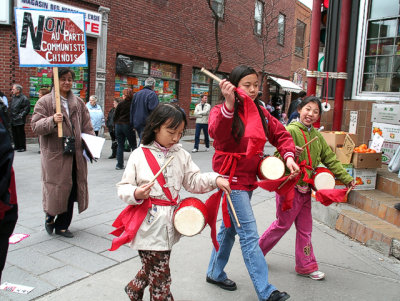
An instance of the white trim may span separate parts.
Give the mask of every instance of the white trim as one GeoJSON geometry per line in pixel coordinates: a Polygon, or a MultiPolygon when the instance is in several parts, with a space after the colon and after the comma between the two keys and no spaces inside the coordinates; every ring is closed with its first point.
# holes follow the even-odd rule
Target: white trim
{"type": "Polygon", "coordinates": [[[355,55],[355,59],[353,79],[352,98],[354,100],[377,101],[389,101],[398,102],[399,96],[399,92],[364,92],[361,90],[363,78],[363,72],[364,68],[366,43],[367,29],[367,20],[368,8],[369,0],[360,0],[360,10],[358,20],[358,30],[355,55]]]}

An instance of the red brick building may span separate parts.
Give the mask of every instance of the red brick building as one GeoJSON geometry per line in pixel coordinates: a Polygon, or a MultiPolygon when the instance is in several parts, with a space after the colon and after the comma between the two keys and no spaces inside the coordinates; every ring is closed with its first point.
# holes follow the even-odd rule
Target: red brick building
{"type": "MultiPolygon", "coordinates": [[[[216,68],[217,60],[214,25],[215,20],[206,0],[197,1],[189,6],[187,1],[177,0],[164,0],[110,1],[104,0],[82,1],[69,0],[55,1],[46,0],[38,1],[19,0],[15,3],[18,7],[56,4],[60,7],[67,4],[77,10],[89,11],[100,16],[99,25],[101,34],[87,35],[88,67],[78,69],[74,92],[87,100],[92,93],[97,95],[106,115],[111,108],[114,97],[119,96],[123,88],[130,87],[137,91],[142,87],[145,78],[151,75],[157,79],[156,89],[161,102],[168,102],[173,98],[179,99],[180,105],[188,112],[198,100],[199,93],[208,89],[208,79],[197,71],[202,67],[212,69],[216,68]]],[[[218,15],[219,44],[222,61],[218,71],[223,75],[230,72],[233,67],[239,64],[248,64],[261,71],[264,62],[264,72],[279,77],[291,79],[293,74],[291,67],[295,32],[292,25],[295,18],[296,0],[272,1],[274,7],[267,7],[270,3],[252,0],[234,1],[214,0],[210,1],[218,15]],[[272,11],[276,14],[284,15],[284,24],[276,19],[267,19],[266,11],[272,11]],[[284,36],[284,43],[277,38],[284,36]],[[257,29],[261,23],[261,32],[257,29]]],[[[33,105],[37,99],[37,90],[41,87],[50,85],[51,68],[20,68],[19,63],[15,24],[12,16],[9,22],[0,23],[0,65],[2,72],[0,76],[0,89],[9,97],[12,83],[19,83],[24,87],[23,91],[31,100],[33,105]]],[[[218,97],[213,93],[212,105],[216,102],[218,97]]],[[[28,137],[31,127],[27,125],[28,137]]],[[[10,12],[13,16],[13,7],[10,12]]]]}

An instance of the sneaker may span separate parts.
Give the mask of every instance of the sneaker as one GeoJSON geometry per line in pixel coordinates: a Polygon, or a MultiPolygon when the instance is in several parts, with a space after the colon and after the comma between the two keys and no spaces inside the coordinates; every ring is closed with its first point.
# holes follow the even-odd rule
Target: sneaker
{"type": "Polygon", "coordinates": [[[198,152],[198,149],[194,148],[192,151],[192,153],[194,153],[198,152]]]}
{"type": "Polygon", "coordinates": [[[325,273],[324,273],[320,271],[314,271],[314,272],[307,274],[298,274],[301,276],[308,277],[314,280],[321,280],[325,278],[325,273]]]}
{"type": "Polygon", "coordinates": [[[207,153],[209,150],[208,146],[205,150],[207,153]]]}
{"type": "Polygon", "coordinates": [[[124,168],[124,166],[122,166],[122,167],[117,165],[115,168],[117,170],[123,170],[124,168]]]}

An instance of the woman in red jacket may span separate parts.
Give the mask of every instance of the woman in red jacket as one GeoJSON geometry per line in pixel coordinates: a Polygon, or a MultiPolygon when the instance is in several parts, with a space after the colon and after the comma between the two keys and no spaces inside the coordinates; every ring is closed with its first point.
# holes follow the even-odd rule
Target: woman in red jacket
{"type": "Polygon", "coordinates": [[[220,247],[218,252],[213,248],[207,273],[206,281],[227,290],[236,290],[236,284],[228,278],[224,270],[229,258],[236,234],[238,233],[243,257],[250,276],[258,296],[259,300],[278,301],[288,300],[289,296],[286,292],[281,292],[268,282],[268,267],[258,243],[259,238],[255,219],[250,202],[255,185],[258,165],[262,158],[263,148],[266,137],[272,145],[276,146],[290,171],[294,174],[299,169],[294,160],[295,147],[292,137],[278,120],[272,117],[268,111],[259,106],[257,99],[259,88],[258,76],[255,69],[242,65],[233,69],[228,80],[221,81],[220,87],[226,102],[211,109],[209,120],[209,134],[214,140],[215,153],[212,162],[213,170],[230,178],[232,190],[231,198],[240,224],[240,228],[232,218],[232,213],[229,207],[230,227],[223,222],[217,237],[220,247]],[[263,142],[254,144],[254,140],[247,133],[257,132],[257,128],[261,129],[261,137],[263,142]],[[255,149],[249,152],[249,144],[253,144],[255,149]],[[243,98],[239,94],[248,96],[243,98]],[[252,124],[252,128],[245,129],[252,124]],[[255,125],[253,120],[258,120],[255,125]],[[232,129],[228,133],[227,129],[232,129]]]}

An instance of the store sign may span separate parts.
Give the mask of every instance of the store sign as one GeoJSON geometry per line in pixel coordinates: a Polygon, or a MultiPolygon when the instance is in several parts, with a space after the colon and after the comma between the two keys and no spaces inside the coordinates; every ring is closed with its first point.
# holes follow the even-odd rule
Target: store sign
{"type": "Polygon", "coordinates": [[[99,37],[101,33],[102,14],[77,7],[54,1],[44,0],[17,0],[17,8],[27,8],[38,9],[53,10],[69,12],[80,12],[85,14],[85,28],[87,36],[99,37]]]}
{"type": "Polygon", "coordinates": [[[69,12],[71,13],[43,10],[23,9],[15,8],[15,15],[19,55],[19,62],[21,67],[39,67],[50,66],[54,67],[67,66],[87,66],[87,60],[86,41],[84,17],[84,13],[69,12]]]}
{"type": "Polygon", "coordinates": [[[13,6],[12,1],[8,0],[2,0],[4,1],[0,1],[0,24],[7,25],[11,25],[12,23],[12,10],[13,6]]]}

